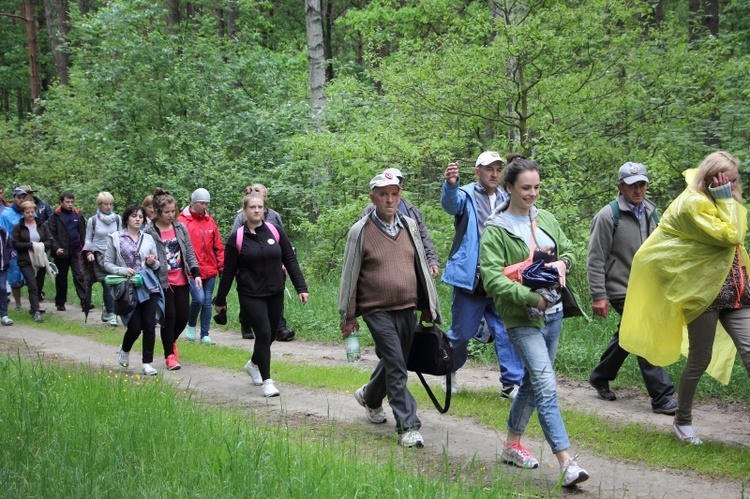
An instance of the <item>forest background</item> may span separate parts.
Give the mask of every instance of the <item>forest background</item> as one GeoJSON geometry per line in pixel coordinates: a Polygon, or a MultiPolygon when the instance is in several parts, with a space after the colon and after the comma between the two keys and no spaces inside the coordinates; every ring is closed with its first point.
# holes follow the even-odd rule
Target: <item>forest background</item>
{"type": "MultiPolygon", "coordinates": [[[[553,211],[584,258],[590,218],[614,196],[617,167],[629,160],[647,164],[650,174],[649,196],[663,209],[684,186],[681,173],[715,149],[725,149],[745,160],[750,152],[750,0],[488,0],[274,0],[186,1],[124,0],[0,0],[0,182],[7,188],[28,183],[54,205],[61,190],[72,190],[85,213],[94,213],[96,193],[106,189],[115,195],[118,212],[160,186],[170,190],[184,207],[193,189],[205,186],[212,194],[211,210],[226,235],[246,184],[260,181],[269,187],[270,206],[281,212],[296,242],[304,247],[305,270],[311,279],[337,279],[346,231],[367,201],[367,180],[387,167],[398,167],[406,176],[405,197],[421,208],[444,265],[453,233],[452,219],[438,205],[445,164],[457,159],[462,164],[462,184],[474,180],[473,161],[481,151],[522,152],[542,165],[543,181],[539,205],[553,211]]],[[[583,297],[587,286],[580,264],[574,281],[583,297]]]]}

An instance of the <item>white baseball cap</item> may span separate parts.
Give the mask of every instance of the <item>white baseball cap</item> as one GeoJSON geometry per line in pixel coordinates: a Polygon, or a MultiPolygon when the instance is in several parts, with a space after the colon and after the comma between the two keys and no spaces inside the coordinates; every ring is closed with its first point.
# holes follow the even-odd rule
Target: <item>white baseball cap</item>
{"type": "Polygon", "coordinates": [[[498,162],[505,164],[504,159],[500,156],[498,152],[492,151],[485,151],[479,155],[476,161],[475,167],[487,166],[493,163],[498,162]]]}

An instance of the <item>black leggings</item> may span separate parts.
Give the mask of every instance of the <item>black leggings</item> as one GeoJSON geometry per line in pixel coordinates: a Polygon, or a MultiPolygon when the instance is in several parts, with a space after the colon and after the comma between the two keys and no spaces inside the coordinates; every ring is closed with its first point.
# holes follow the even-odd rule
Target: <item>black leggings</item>
{"type": "Polygon", "coordinates": [[[38,311],[40,307],[41,294],[39,284],[40,279],[43,286],[46,270],[42,268],[35,270],[33,266],[19,266],[19,269],[22,274],[27,286],[28,290],[30,307],[30,311],[32,314],[38,311]]]}
{"type": "Polygon", "coordinates": [[[170,286],[164,289],[165,301],[165,314],[161,331],[161,338],[164,350],[164,354],[165,358],[173,354],[173,346],[184,329],[188,322],[189,310],[190,286],[187,285],[183,286],[170,286]]]}
{"type": "Polygon", "coordinates": [[[129,352],[142,331],[143,335],[142,360],[143,364],[152,363],[155,341],[156,312],[158,307],[159,293],[152,293],[149,300],[138,304],[128,320],[127,327],[123,340],[122,349],[125,352],[129,352]]]}
{"type": "Polygon", "coordinates": [[[270,347],[275,338],[275,334],[284,309],[284,296],[283,292],[276,295],[264,297],[249,297],[238,294],[241,313],[247,320],[254,331],[255,337],[253,354],[251,358],[252,362],[258,366],[263,380],[270,379],[270,364],[271,354],[270,347]]]}

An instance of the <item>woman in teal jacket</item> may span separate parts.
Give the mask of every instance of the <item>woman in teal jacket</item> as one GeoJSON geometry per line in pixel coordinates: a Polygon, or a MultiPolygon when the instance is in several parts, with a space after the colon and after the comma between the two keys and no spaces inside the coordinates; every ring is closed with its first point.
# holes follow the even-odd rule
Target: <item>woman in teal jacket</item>
{"type": "Polygon", "coordinates": [[[533,205],[539,194],[540,174],[538,164],[519,156],[505,168],[504,187],[511,197],[489,217],[480,243],[480,267],[486,292],[493,297],[497,309],[506,326],[509,337],[524,362],[524,376],[509,415],[507,439],[503,446],[502,460],[522,468],[536,468],[540,464],[522,444],[520,440],[535,408],[545,436],[559,462],[562,472],[562,486],[569,487],[588,479],[588,473],[579,467],[569,453],[570,443],[558,406],[555,375],[553,367],[562,326],[563,312],[562,292],[565,286],[565,275],[573,260],[572,246],[552,214],[533,205]],[[559,286],[541,293],[508,278],[503,271],[505,267],[527,260],[531,255],[533,260],[544,260],[548,266],[556,268],[560,276],[559,286]]]}

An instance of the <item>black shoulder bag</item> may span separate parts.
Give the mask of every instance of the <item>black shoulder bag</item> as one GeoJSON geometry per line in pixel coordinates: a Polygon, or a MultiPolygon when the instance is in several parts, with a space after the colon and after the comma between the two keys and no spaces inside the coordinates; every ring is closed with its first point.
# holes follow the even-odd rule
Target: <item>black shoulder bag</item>
{"type": "Polygon", "coordinates": [[[420,322],[415,331],[407,364],[407,369],[416,373],[437,410],[441,413],[445,413],[449,410],[451,397],[451,387],[452,357],[449,341],[445,333],[435,325],[428,326],[420,322]],[[422,374],[440,376],[447,375],[446,382],[446,396],[445,405],[441,406],[422,374]]]}

